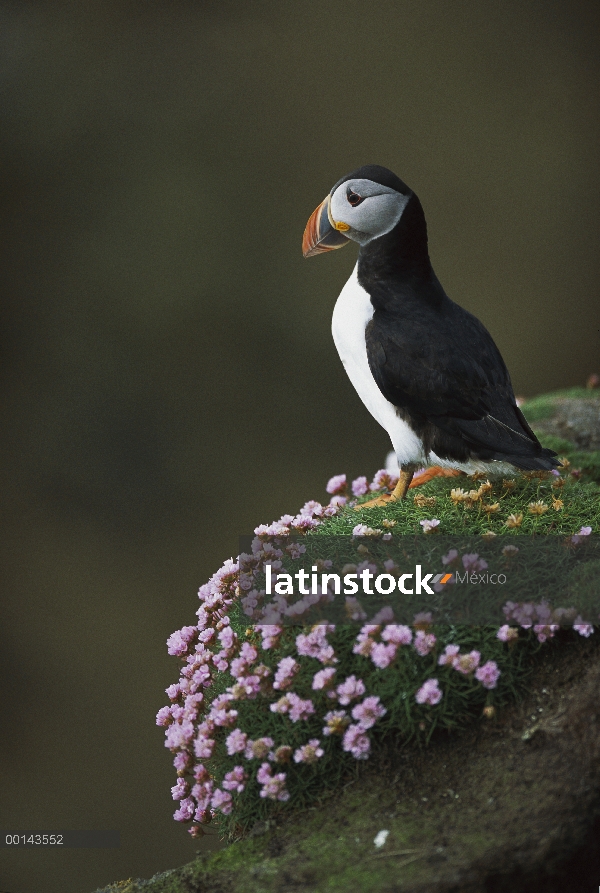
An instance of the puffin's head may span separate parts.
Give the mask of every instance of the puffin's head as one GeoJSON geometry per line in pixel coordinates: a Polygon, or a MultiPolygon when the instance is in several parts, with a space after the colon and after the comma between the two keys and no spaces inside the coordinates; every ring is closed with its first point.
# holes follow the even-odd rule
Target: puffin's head
{"type": "Polygon", "coordinates": [[[399,221],[412,193],[408,186],[389,170],[377,165],[367,165],[345,176],[336,183],[330,193],[311,215],[305,229],[302,247],[304,258],[341,247],[351,239],[362,246],[391,231],[399,221]]]}

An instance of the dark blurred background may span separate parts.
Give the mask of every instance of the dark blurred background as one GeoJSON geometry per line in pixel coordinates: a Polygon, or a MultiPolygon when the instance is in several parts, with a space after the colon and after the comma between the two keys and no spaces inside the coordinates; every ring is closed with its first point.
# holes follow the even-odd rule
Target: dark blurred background
{"type": "Polygon", "coordinates": [[[325,494],[324,483],[333,473],[371,474],[382,464],[389,444],[348,383],[330,337],[331,308],[355,261],[355,246],[305,262],[299,248],[306,218],[340,176],[365,162],[389,165],[418,192],[427,214],[433,264],[449,295],[480,317],[492,332],[511,370],[516,391],[526,395],[581,383],[599,364],[598,3],[391,0],[335,3],[226,0],[54,3],[0,3],[2,368],[1,474],[3,483],[0,793],[1,829],[121,829],[120,850],[0,851],[0,889],[18,893],[84,893],[120,878],[148,876],[191,859],[198,846],[172,818],[174,771],[154,717],[179,669],[164,647],[170,632],[194,621],[197,589],[236,549],[237,536],[325,494]]]}

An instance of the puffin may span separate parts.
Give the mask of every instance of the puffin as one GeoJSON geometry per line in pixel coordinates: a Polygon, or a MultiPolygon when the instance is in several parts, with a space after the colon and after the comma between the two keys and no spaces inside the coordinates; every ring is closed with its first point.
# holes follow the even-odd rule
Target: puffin
{"type": "Polygon", "coordinates": [[[507,367],[493,339],[481,321],[448,297],[434,272],[429,256],[425,215],[419,198],[395,173],[380,165],[365,165],[341,178],[311,215],[304,231],[302,249],[305,258],[343,247],[351,241],[359,244],[358,260],[335,305],[332,321],[333,339],[346,372],[364,405],[389,435],[399,466],[399,480],[389,499],[404,499],[417,468],[436,466],[446,474],[506,474],[521,470],[550,470],[561,465],[554,452],[542,446],[517,405],[507,367]]]}

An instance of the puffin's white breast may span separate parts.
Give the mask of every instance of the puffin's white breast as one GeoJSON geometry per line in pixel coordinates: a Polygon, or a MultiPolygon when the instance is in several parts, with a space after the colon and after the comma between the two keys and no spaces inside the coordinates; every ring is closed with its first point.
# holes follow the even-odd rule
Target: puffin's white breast
{"type": "Polygon", "coordinates": [[[400,464],[424,462],[422,443],[409,426],[398,415],[395,407],[384,396],[375,382],[368,363],[365,336],[365,329],[375,312],[368,293],[358,282],[356,266],[351,276],[344,287],[335,305],[332,321],[332,334],[339,356],[352,383],[364,404],[372,415],[388,433],[400,464]]]}

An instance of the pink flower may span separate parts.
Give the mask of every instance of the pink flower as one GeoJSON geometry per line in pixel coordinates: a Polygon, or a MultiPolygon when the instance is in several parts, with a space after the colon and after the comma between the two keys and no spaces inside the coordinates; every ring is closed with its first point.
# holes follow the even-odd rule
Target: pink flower
{"type": "Polygon", "coordinates": [[[288,696],[288,701],[290,705],[289,712],[289,716],[292,722],[308,719],[315,711],[314,705],[310,699],[302,699],[297,695],[291,692],[288,696]]]}
{"type": "Polygon", "coordinates": [[[188,771],[191,767],[192,762],[192,758],[190,754],[186,751],[179,751],[175,756],[173,760],[173,764],[178,773],[182,773],[188,771]]]}
{"type": "Polygon", "coordinates": [[[343,507],[348,502],[347,497],[338,495],[331,497],[329,505],[336,507],[343,507]]]}
{"type": "Polygon", "coordinates": [[[313,676],[312,689],[316,691],[328,688],[331,684],[334,676],[336,672],[335,668],[326,668],[319,671],[313,676]]]}
{"type": "Polygon", "coordinates": [[[244,751],[246,747],[248,738],[247,734],[238,729],[236,729],[227,736],[226,742],[227,753],[231,756],[236,753],[240,753],[244,751]]]}
{"type": "Polygon", "coordinates": [[[367,479],[364,475],[355,479],[352,483],[352,492],[355,497],[359,497],[365,495],[369,490],[367,479]]]}
{"type": "Polygon", "coordinates": [[[171,635],[167,641],[167,647],[169,655],[182,656],[188,652],[188,647],[198,634],[198,630],[197,626],[186,626],[171,635]]]}
{"type": "Polygon", "coordinates": [[[577,544],[581,542],[582,538],[588,536],[592,533],[592,526],[582,526],[578,534],[572,536],[570,541],[574,544],[577,544]]]}
{"type": "Polygon", "coordinates": [[[370,491],[375,491],[383,489],[393,490],[398,482],[398,475],[391,473],[386,469],[382,469],[377,471],[370,486],[370,491]]]}
{"type": "Polygon", "coordinates": [[[218,809],[225,815],[229,815],[232,810],[232,798],[230,793],[217,788],[214,792],[211,801],[211,805],[214,809],[218,809]]]}
{"type": "Polygon", "coordinates": [[[462,555],[463,568],[469,572],[474,572],[487,569],[488,565],[484,559],[480,559],[477,553],[472,553],[462,555]]]}
{"type": "Polygon", "coordinates": [[[263,763],[257,774],[257,780],[262,786],[260,793],[260,797],[282,801],[287,801],[289,798],[289,792],[285,789],[286,773],[280,773],[273,776],[271,766],[267,763],[263,763]]]}
{"type": "Polygon", "coordinates": [[[439,703],[443,695],[442,691],[439,688],[439,684],[437,678],[429,678],[418,691],[415,696],[417,703],[422,704],[435,705],[439,703]]]}
{"type": "MultiPolygon", "coordinates": [[[[370,649],[370,656],[375,666],[379,669],[385,669],[392,663],[396,656],[398,648],[398,646],[394,644],[373,643],[370,649]]],[[[349,703],[347,700],[345,703],[349,703]]]]}
{"type": "Polygon", "coordinates": [[[593,634],[594,630],[592,625],[583,621],[581,615],[578,615],[575,620],[573,624],[573,629],[578,632],[582,636],[586,638],[593,634]]]}
{"type": "Polygon", "coordinates": [[[156,724],[159,726],[167,726],[172,722],[172,718],[171,709],[168,705],[164,707],[160,708],[156,716],[156,724]]]}
{"type": "Polygon", "coordinates": [[[279,700],[275,702],[270,704],[270,708],[271,712],[282,714],[288,713],[290,708],[290,702],[289,695],[283,695],[279,700]]]}
{"type": "Polygon", "coordinates": [[[299,664],[291,657],[286,657],[279,661],[278,667],[275,675],[275,679],[273,685],[273,689],[284,689],[289,687],[294,676],[300,668],[299,664]]]}
{"type": "Polygon", "coordinates": [[[496,635],[499,640],[505,642],[509,642],[513,640],[518,638],[519,633],[517,628],[511,627],[507,624],[500,627],[496,635]]]}
{"type": "Polygon", "coordinates": [[[191,798],[187,798],[180,801],[179,809],[176,810],[173,815],[174,820],[183,823],[191,821],[193,817],[196,806],[194,802],[191,798]]]}
{"type": "Polygon", "coordinates": [[[179,749],[185,749],[190,743],[194,734],[194,728],[192,722],[185,719],[182,723],[174,723],[168,727],[165,737],[165,746],[172,750],[179,749]]]}
{"type": "Polygon", "coordinates": [[[361,697],[365,692],[365,686],[362,680],[358,680],[354,675],[350,675],[342,684],[338,685],[336,690],[338,695],[339,703],[344,706],[349,704],[351,700],[361,697]]]}
{"type": "Polygon", "coordinates": [[[430,633],[426,633],[422,630],[418,630],[415,635],[414,646],[415,649],[420,656],[427,656],[434,647],[437,641],[435,635],[430,633]]]}
{"type": "Polygon", "coordinates": [[[206,810],[210,805],[214,787],[214,783],[211,779],[203,783],[194,785],[192,789],[192,795],[198,804],[198,810],[201,811],[206,810]]]}
{"type": "Polygon", "coordinates": [[[460,650],[460,646],[456,645],[447,645],[443,653],[438,660],[438,664],[442,666],[445,665],[453,665],[454,661],[460,650]]]}
{"type": "Polygon", "coordinates": [[[260,767],[257,773],[257,780],[259,784],[265,784],[272,776],[272,768],[268,762],[263,762],[260,767]]]}
{"type": "Polygon", "coordinates": [[[381,705],[379,696],[371,696],[364,699],[362,703],[355,706],[352,710],[352,716],[359,724],[364,729],[368,729],[372,727],[379,718],[386,714],[386,709],[381,705]]]}
{"type": "Polygon", "coordinates": [[[455,549],[451,549],[446,555],[441,558],[442,564],[445,566],[455,563],[458,556],[458,551],[455,549]]]}
{"type": "Polygon", "coordinates": [[[330,624],[317,624],[308,635],[301,634],[296,637],[296,647],[299,655],[315,657],[322,663],[328,663],[335,662],[333,647],[327,641],[326,637],[327,633],[335,631],[335,626],[330,624]]]}
{"type": "Polygon", "coordinates": [[[492,689],[496,687],[498,679],[501,673],[497,665],[494,661],[488,661],[475,671],[475,676],[480,683],[487,689],[492,689]]]}
{"type": "Polygon", "coordinates": [[[195,756],[199,759],[210,759],[216,742],[212,739],[202,734],[199,734],[194,742],[194,750],[195,756]]]}
{"type": "Polygon", "coordinates": [[[431,519],[424,519],[419,522],[423,529],[423,533],[430,534],[436,532],[436,528],[441,524],[440,520],[435,518],[431,519]]]}
{"type": "Polygon", "coordinates": [[[277,641],[282,632],[283,628],[281,626],[270,624],[255,624],[255,630],[261,633],[262,639],[262,648],[266,650],[270,649],[277,641]]]}
{"type": "Polygon", "coordinates": [[[478,651],[474,650],[469,653],[470,654],[458,655],[453,660],[452,665],[456,670],[464,675],[467,675],[471,673],[478,667],[481,655],[478,651]]]}
{"type": "Polygon", "coordinates": [[[409,645],[412,639],[412,632],[408,626],[391,624],[385,626],[381,634],[382,639],[395,645],[409,645]]]}
{"type": "Polygon", "coordinates": [[[350,720],[345,711],[341,710],[336,711],[331,711],[326,714],[324,718],[326,725],[323,729],[323,733],[325,736],[329,736],[333,734],[342,734],[348,725],[350,720]]]}
{"type": "Polygon", "coordinates": [[[342,745],[344,751],[349,752],[357,759],[362,760],[368,758],[370,747],[370,741],[363,727],[358,725],[349,725],[344,735],[342,745]]]}
{"type": "Polygon", "coordinates": [[[269,737],[263,737],[252,741],[248,740],[244,754],[247,760],[255,758],[264,760],[269,754],[274,745],[273,739],[269,737]]]}
{"type": "Polygon", "coordinates": [[[345,473],[340,475],[337,475],[330,478],[326,486],[326,492],[332,495],[342,494],[346,491],[347,485],[347,481],[345,473]]]}
{"type": "Polygon", "coordinates": [[[172,796],[174,800],[181,800],[187,797],[189,793],[189,784],[182,778],[178,778],[177,782],[175,786],[171,787],[172,796]]]}
{"type": "Polygon", "coordinates": [[[222,783],[222,787],[227,790],[239,793],[243,792],[248,775],[241,766],[235,766],[233,770],[225,774],[224,779],[222,783]]]}
{"type": "Polygon", "coordinates": [[[320,741],[317,739],[311,739],[308,743],[302,747],[297,749],[294,754],[294,761],[297,763],[303,762],[309,764],[317,762],[318,759],[323,756],[324,752],[320,746],[320,741]]]}
{"type": "Polygon", "coordinates": [[[533,629],[540,643],[544,643],[548,639],[553,637],[555,633],[559,628],[559,626],[555,624],[535,624],[533,629]]]}

